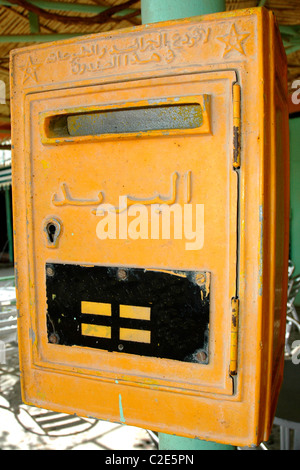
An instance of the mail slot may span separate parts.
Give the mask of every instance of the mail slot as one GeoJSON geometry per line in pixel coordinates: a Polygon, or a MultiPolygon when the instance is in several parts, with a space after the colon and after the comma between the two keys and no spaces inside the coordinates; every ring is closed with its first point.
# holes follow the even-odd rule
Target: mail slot
{"type": "Polygon", "coordinates": [[[155,130],[178,129],[185,129],[199,127],[202,125],[202,109],[200,104],[179,104],[181,105],[154,106],[119,109],[115,109],[101,112],[74,114],[66,115],[62,117],[54,117],[50,122],[49,129],[53,136],[79,136],[88,135],[119,134],[155,130]]]}
{"type": "Polygon", "coordinates": [[[274,415],[283,372],[288,246],[289,195],[287,81],[286,57],[272,14],[260,8],[143,26],[15,50],[11,57],[14,216],[19,340],[23,400],[27,403],[57,411],[119,422],[162,432],[237,445],[255,445],[268,438],[274,415]]]}

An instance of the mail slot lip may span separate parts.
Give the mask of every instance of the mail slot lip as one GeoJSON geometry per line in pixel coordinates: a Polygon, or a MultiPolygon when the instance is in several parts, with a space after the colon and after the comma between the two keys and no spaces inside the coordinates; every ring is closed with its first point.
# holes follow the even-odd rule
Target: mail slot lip
{"type": "Polygon", "coordinates": [[[155,137],[163,135],[180,135],[203,134],[211,134],[211,95],[205,94],[197,95],[160,97],[143,100],[109,103],[102,105],[95,105],[83,107],[76,107],[68,108],[39,113],[39,121],[41,140],[42,144],[47,145],[52,145],[89,142],[94,141],[124,139],[131,139],[137,136],[142,137],[155,137]],[[91,135],[74,136],[69,134],[67,129],[61,129],[66,135],[60,136],[58,131],[56,135],[51,127],[54,120],[61,120],[61,127],[66,126],[67,117],[72,116],[78,116],[90,114],[99,113],[140,109],[171,107],[185,105],[200,105],[202,116],[202,121],[200,127],[182,128],[175,128],[148,130],[142,130],[131,132],[116,132],[91,135]]]}

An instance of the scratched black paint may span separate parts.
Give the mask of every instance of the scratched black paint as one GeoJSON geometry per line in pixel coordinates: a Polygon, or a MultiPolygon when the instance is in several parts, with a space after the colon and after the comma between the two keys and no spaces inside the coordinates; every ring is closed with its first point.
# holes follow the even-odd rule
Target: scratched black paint
{"type": "MultiPolygon", "coordinates": [[[[69,346],[75,345],[95,348],[111,351],[192,362],[208,362],[209,295],[207,282],[198,285],[196,276],[199,272],[187,271],[167,272],[130,268],[121,268],[127,275],[120,277],[118,268],[98,266],[88,267],[84,266],[52,263],[46,265],[47,319],[48,341],[55,335],[59,344],[69,346]],[[125,318],[119,318],[119,304],[148,307],[152,308],[150,321],[125,318]],[[119,340],[119,327],[138,329],[151,331],[151,344],[119,340]],[[101,338],[81,335],[81,323],[107,325],[111,327],[111,339],[101,338]],[[81,313],[81,301],[111,303],[111,316],[94,315],[81,313]],[[201,355],[197,354],[201,350],[201,355]]],[[[206,273],[202,273],[205,279],[206,273]]]]}

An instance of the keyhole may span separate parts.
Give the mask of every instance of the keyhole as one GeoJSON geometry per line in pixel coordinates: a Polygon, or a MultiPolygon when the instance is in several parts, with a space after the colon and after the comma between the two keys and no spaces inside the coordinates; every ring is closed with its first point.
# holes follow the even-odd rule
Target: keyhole
{"type": "Polygon", "coordinates": [[[47,226],[47,231],[50,243],[54,243],[55,239],[56,239],[55,235],[57,228],[53,223],[49,223],[47,226]]]}
{"type": "Polygon", "coordinates": [[[60,221],[54,218],[49,220],[45,223],[45,225],[44,230],[46,234],[47,240],[47,244],[49,248],[56,248],[58,238],[61,232],[61,225],[60,221]]]}

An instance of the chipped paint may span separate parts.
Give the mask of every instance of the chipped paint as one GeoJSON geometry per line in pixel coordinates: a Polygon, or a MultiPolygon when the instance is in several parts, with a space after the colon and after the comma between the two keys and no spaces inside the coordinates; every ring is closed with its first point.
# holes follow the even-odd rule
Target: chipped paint
{"type": "Polygon", "coordinates": [[[149,99],[147,100],[149,104],[154,105],[167,104],[171,101],[170,100],[169,98],[159,98],[157,99],[149,99]]]}
{"type": "Polygon", "coordinates": [[[36,336],[34,330],[31,328],[29,328],[29,337],[31,340],[33,345],[35,342],[36,336]]]}
{"type": "MultiPolygon", "coordinates": [[[[45,393],[39,390],[37,390],[36,394],[38,399],[43,400],[41,401],[45,401],[46,397],[45,393]]],[[[36,403],[32,403],[32,406],[36,406],[36,403]]]]}
{"type": "Polygon", "coordinates": [[[120,421],[121,423],[125,423],[126,421],[124,417],[124,415],[122,403],[122,398],[120,393],[119,396],[119,407],[120,421]]]}
{"type": "Polygon", "coordinates": [[[43,168],[43,169],[47,169],[50,168],[50,162],[44,159],[42,160],[41,161],[43,168]]]}
{"type": "Polygon", "coordinates": [[[204,95],[203,106],[203,112],[206,112],[207,111],[210,104],[210,96],[208,95],[204,95]]]}
{"type": "Polygon", "coordinates": [[[238,331],[239,309],[239,300],[236,298],[231,298],[231,336],[230,357],[230,361],[229,376],[233,376],[237,375],[237,364],[238,342],[238,331]]]}
{"type": "Polygon", "coordinates": [[[15,264],[14,274],[15,272],[15,286],[18,291],[18,270],[15,264]]]}

